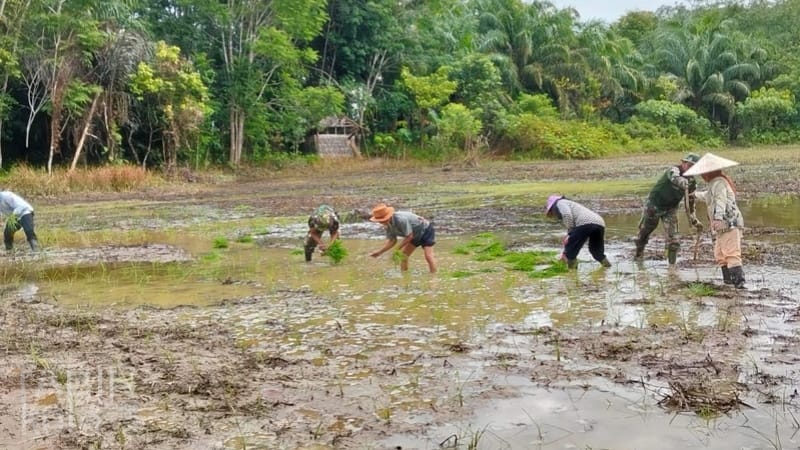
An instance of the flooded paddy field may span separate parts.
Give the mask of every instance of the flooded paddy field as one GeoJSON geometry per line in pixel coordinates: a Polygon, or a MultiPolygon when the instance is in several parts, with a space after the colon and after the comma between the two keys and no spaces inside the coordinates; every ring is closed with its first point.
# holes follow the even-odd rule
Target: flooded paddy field
{"type": "Polygon", "coordinates": [[[800,149],[775,149],[768,158],[734,150],[723,154],[743,164],[729,171],[737,185],[747,228],[743,240],[747,290],[724,287],[712,261],[710,236],[702,235],[695,258],[695,235],[684,234],[678,267],[667,269],[661,229],[655,232],[642,263],[631,260],[642,200],[660,171],[681,156],[676,154],[584,162],[487,163],[477,168],[410,167],[386,162],[321,167],[311,184],[303,174],[280,174],[212,185],[175,186],[171,190],[35,201],[43,252],[31,256],[18,239],[16,252],[0,259],[0,448],[239,449],[478,449],[641,448],[778,449],[799,447],[800,338],[795,331],[800,319],[800,149]],[[542,277],[462,250],[465,244],[488,234],[511,252],[558,251],[564,230],[541,214],[545,197],[561,192],[599,211],[607,221],[607,252],[613,267],[602,270],[584,249],[577,272],[542,277]],[[358,211],[383,200],[434,219],[439,274],[429,275],[420,250],[411,257],[409,273],[401,273],[390,255],[368,257],[384,241],[379,226],[359,219],[358,211]],[[302,243],[308,213],[321,202],[334,205],[343,217],[342,238],[349,255],[338,265],[318,253],[310,264],[303,261],[302,243]]]}

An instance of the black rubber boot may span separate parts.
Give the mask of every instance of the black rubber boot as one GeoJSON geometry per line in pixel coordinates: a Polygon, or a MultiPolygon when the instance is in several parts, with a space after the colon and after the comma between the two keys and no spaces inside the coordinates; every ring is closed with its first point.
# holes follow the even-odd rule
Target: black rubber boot
{"type": "Polygon", "coordinates": [[[314,247],[306,246],[304,248],[305,262],[309,262],[312,260],[312,256],[314,251],[314,247]]]}
{"type": "Polygon", "coordinates": [[[32,252],[36,252],[40,249],[39,244],[37,239],[31,239],[29,242],[30,247],[32,252]]]}
{"type": "Polygon", "coordinates": [[[733,284],[730,271],[727,266],[722,266],[721,269],[723,277],[723,283],[726,284],[733,284]]]}
{"type": "Polygon", "coordinates": [[[667,249],[667,257],[669,265],[675,265],[677,260],[677,250],[675,249],[667,249]]]}
{"type": "Polygon", "coordinates": [[[639,260],[643,259],[643,255],[645,246],[646,244],[641,242],[639,238],[637,238],[634,240],[636,247],[634,258],[638,260],[639,260]]]}
{"type": "Polygon", "coordinates": [[[578,263],[577,259],[568,259],[567,261],[567,265],[569,269],[577,269],[578,263]]]}
{"type": "Polygon", "coordinates": [[[738,266],[736,267],[732,267],[728,269],[730,273],[732,283],[735,288],[740,289],[744,289],[745,278],[742,266],[738,266]]]}
{"type": "Polygon", "coordinates": [[[604,267],[608,268],[612,266],[612,265],[608,259],[607,256],[600,261],[600,264],[604,267]]]}

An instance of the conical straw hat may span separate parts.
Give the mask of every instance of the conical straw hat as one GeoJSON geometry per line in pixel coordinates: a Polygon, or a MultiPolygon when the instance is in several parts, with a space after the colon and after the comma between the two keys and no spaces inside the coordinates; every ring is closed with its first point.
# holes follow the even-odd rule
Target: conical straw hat
{"type": "Polygon", "coordinates": [[[740,163],[717,156],[711,153],[707,153],[701,157],[699,161],[690,167],[687,171],[682,174],[685,176],[695,176],[731,167],[738,165],[740,163]]]}

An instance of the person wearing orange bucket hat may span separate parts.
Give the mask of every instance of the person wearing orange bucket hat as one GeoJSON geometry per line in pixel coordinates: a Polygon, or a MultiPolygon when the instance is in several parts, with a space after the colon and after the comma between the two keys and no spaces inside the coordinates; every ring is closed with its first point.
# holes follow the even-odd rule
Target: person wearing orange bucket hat
{"type": "Polygon", "coordinates": [[[369,255],[375,258],[392,249],[397,243],[398,238],[403,238],[397,248],[404,254],[401,264],[401,271],[408,271],[408,259],[417,247],[423,247],[424,256],[428,265],[430,273],[436,273],[437,266],[433,250],[435,242],[435,231],[433,223],[426,219],[411,212],[405,211],[397,211],[392,207],[380,202],[373,209],[369,220],[381,224],[385,229],[387,238],[383,246],[369,255]]]}
{"type": "Polygon", "coordinates": [[[604,267],[610,267],[611,265],[604,252],[604,244],[605,222],[600,215],[579,203],[557,194],[549,195],[546,202],[545,211],[546,216],[559,220],[567,229],[568,234],[564,242],[564,247],[561,259],[565,259],[569,268],[577,268],[577,256],[584,244],[588,241],[588,248],[593,258],[604,267]]]}
{"type": "Polygon", "coordinates": [[[686,175],[700,175],[708,185],[707,190],[695,192],[697,199],[706,203],[711,232],[714,239],[714,257],[721,269],[724,283],[732,285],[738,289],[744,288],[745,278],[742,266],[741,247],[742,229],[744,225],[743,217],[736,203],[736,191],[734,183],[722,170],[739,164],[737,162],[720,157],[710,153],[705,153],[693,167],[687,170],[686,175]]]}

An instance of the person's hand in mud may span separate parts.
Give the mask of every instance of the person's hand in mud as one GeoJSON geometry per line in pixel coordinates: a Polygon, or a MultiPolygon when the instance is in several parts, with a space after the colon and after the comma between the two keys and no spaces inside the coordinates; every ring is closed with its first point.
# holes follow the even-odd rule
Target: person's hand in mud
{"type": "Polygon", "coordinates": [[[724,221],[716,219],[712,221],[711,226],[712,230],[716,232],[722,231],[725,227],[725,225],[724,221]]]}

